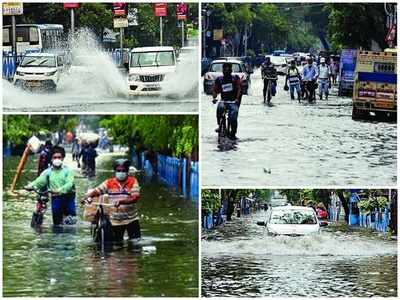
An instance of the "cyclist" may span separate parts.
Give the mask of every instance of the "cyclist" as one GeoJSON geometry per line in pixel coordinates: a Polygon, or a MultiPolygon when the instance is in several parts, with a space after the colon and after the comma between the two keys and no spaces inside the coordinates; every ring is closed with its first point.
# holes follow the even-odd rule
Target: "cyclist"
{"type": "Polygon", "coordinates": [[[331,83],[330,80],[331,71],[329,66],[326,63],[325,58],[322,57],[320,60],[320,64],[318,68],[319,91],[319,97],[321,101],[324,93],[326,98],[327,99],[328,99],[329,91],[329,87],[331,83]]]}
{"type": "Polygon", "coordinates": [[[296,66],[296,62],[297,61],[293,60],[290,62],[290,66],[287,73],[285,84],[287,87],[288,81],[289,83],[291,100],[295,100],[294,92],[296,91],[298,99],[299,103],[300,102],[301,96],[301,91],[300,87],[301,77],[297,67],[296,66]]]}
{"type": "Polygon", "coordinates": [[[139,189],[139,185],[137,179],[129,174],[130,161],[126,159],[117,159],[114,163],[115,176],[106,180],[94,189],[87,192],[84,198],[87,199],[105,194],[108,194],[109,198],[118,209],[112,212],[110,217],[112,225],[113,236],[115,241],[119,242],[123,241],[125,231],[127,231],[129,239],[141,238],[141,233],[139,221],[139,216],[136,204],[140,196],[139,189]]]}
{"type": "Polygon", "coordinates": [[[232,75],[232,64],[228,63],[223,63],[223,75],[219,77],[215,80],[213,91],[213,103],[216,104],[218,94],[221,94],[221,100],[218,105],[217,110],[217,123],[219,127],[219,125],[225,109],[229,110],[228,111],[228,119],[231,129],[230,135],[228,136],[231,140],[235,140],[238,138],[236,136],[238,124],[238,114],[241,98],[241,81],[238,75],[232,75]],[[226,103],[223,101],[236,102],[234,103],[226,103]]]}
{"type": "MultiPolygon", "coordinates": [[[[264,84],[263,90],[263,94],[264,102],[266,102],[267,93],[267,89],[269,81],[272,81],[271,90],[271,96],[275,96],[276,92],[277,80],[277,72],[273,64],[272,64],[269,56],[266,56],[264,62],[261,66],[261,74],[264,84]]],[[[270,99],[267,101],[270,102],[270,99]]]]}
{"type": "Polygon", "coordinates": [[[307,91],[307,96],[310,102],[315,100],[315,88],[316,80],[318,76],[318,72],[316,67],[313,62],[313,58],[309,57],[307,59],[307,64],[304,66],[302,74],[302,79],[305,83],[306,93],[307,91]]]}
{"type": "Polygon", "coordinates": [[[32,182],[25,186],[25,190],[42,190],[47,187],[47,190],[51,192],[51,203],[53,222],[54,225],[61,225],[63,222],[63,217],[66,216],[73,222],[76,215],[75,194],[74,174],[70,168],[63,164],[63,161],[65,157],[65,151],[63,147],[57,146],[53,146],[51,154],[51,166],[45,170],[32,182]]]}

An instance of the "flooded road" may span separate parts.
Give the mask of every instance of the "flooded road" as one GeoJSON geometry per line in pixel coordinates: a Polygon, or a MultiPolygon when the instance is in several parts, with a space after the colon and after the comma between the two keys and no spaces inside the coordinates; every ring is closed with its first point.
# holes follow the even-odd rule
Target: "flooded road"
{"type": "Polygon", "coordinates": [[[257,185],[270,185],[279,186],[304,185],[308,186],[319,185],[390,185],[396,183],[397,128],[395,123],[389,123],[369,121],[353,121],[351,117],[351,98],[340,98],[331,94],[329,100],[317,100],[317,104],[299,104],[296,100],[291,102],[289,93],[283,90],[284,82],[283,76],[279,78],[277,95],[272,99],[273,107],[263,105],[262,84],[258,68],[253,75],[250,96],[243,96],[239,114],[238,141],[224,146],[224,151],[218,149],[216,129],[216,105],[211,104],[212,96],[202,95],[202,140],[203,184],[208,186],[257,185]]]}
{"type": "MultiPolygon", "coordinates": [[[[78,205],[78,226],[65,226],[60,230],[53,230],[50,211],[46,212],[43,228],[41,232],[35,232],[29,225],[34,206],[34,196],[28,193],[17,198],[4,194],[3,214],[3,296],[23,297],[50,296],[56,297],[67,296],[115,297],[138,296],[177,296],[194,297],[198,295],[198,218],[196,205],[190,201],[175,195],[158,183],[145,183],[139,178],[142,187],[141,198],[138,203],[143,238],[138,244],[130,244],[127,240],[122,246],[105,253],[99,252],[90,235],[90,225],[82,220],[82,207],[78,205]]],[[[111,175],[110,171],[112,158],[109,153],[99,157],[96,179],[90,181],[77,175],[76,183],[79,199],[88,188],[96,185],[111,175]]],[[[17,164],[17,158],[4,160],[4,184],[9,186],[17,164]]],[[[20,188],[35,176],[36,162],[30,160],[27,171],[19,183],[20,188]]]]}
{"type": "Polygon", "coordinates": [[[397,247],[395,241],[385,241],[375,236],[368,236],[354,232],[343,233],[329,227],[318,235],[305,237],[269,237],[265,235],[263,227],[257,226],[256,221],[265,219],[265,212],[258,212],[253,216],[232,221],[211,232],[204,234],[202,244],[202,295],[206,297],[219,296],[253,297],[260,296],[339,297],[346,296],[369,297],[373,296],[390,297],[397,297],[397,247]]]}

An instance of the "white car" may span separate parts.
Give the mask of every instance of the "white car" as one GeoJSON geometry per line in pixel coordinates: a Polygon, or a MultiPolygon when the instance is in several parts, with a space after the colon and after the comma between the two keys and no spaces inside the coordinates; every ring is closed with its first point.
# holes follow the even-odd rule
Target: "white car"
{"type": "Polygon", "coordinates": [[[30,53],[25,55],[16,70],[13,80],[14,84],[21,87],[31,89],[38,88],[47,89],[55,91],[62,72],[65,72],[65,67],[63,57],[59,55],[51,53],[30,53]]]}
{"type": "Polygon", "coordinates": [[[204,75],[203,88],[204,86],[204,92],[208,95],[212,94],[213,89],[215,80],[219,77],[223,75],[222,69],[224,63],[230,63],[232,66],[232,75],[236,75],[240,78],[241,82],[242,94],[247,94],[251,83],[249,74],[246,71],[245,65],[242,61],[238,60],[230,59],[216,59],[210,64],[209,69],[204,75]]]}
{"type": "Polygon", "coordinates": [[[275,67],[278,75],[286,75],[287,73],[288,66],[286,57],[282,56],[274,56],[270,55],[269,57],[271,62],[275,67]]]}
{"type": "Polygon", "coordinates": [[[265,226],[268,234],[271,235],[282,235],[299,236],[311,234],[320,232],[320,226],[327,226],[328,222],[320,222],[317,217],[316,213],[313,208],[300,206],[280,206],[270,208],[267,212],[267,217],[265,222],[257,222],[257,225],[265,226]]]}
{"type": "Polygon", "coordinates": [[[165,46],[161,47],[147,47],[135,48],[130,51],[129,60],[129,71],[128,78],[129,94],[136,95],[144,94],[148,95],[155,94],[159,94],[161,90],[161,82],[165,79],[165,75],[176,72],[176,65],[177,61],[174,48],[165,46]]]}

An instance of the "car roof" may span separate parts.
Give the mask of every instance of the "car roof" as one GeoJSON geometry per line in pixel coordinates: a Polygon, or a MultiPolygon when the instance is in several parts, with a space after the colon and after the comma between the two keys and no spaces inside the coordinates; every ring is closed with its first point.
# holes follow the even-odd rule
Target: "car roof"
{"type": "Polygon", "coordinates": [[[212,60],[212,64],[217,63],[231,63],[242,64],[243,62],[239,60],[229,59],[218,59],[213,61],[212,60]]]}
{"type": "Polygon", "coordinates": [[[130,51],[133,52],[146,52],[163,51],[173,51],[174,49],[173,47],[167,46],[157,46],[155,47],[142,47],[134,48],[130,51]]]}
{"type": "Polygon", "coordinates": [[[272,211],[281,210],[296,210],[313,211],[314,213],[314,209],[310,207],[300,206],[279,206],[275,207],[272,207],[272,211]]]}

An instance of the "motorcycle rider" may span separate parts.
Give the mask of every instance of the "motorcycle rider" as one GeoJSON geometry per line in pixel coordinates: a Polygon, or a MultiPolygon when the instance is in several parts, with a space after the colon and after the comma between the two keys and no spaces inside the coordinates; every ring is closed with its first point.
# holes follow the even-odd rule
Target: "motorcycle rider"
{"type": "Polygon", "coordinates": [[[218,104],[217,111],[217,123],[219,127],[222,116],[226,107],[228,111],[228,119],[231,129],[230,135],[227,137],[234,141],[238,138],[236,136],[238,124],[238,114],[241,98],[241,81],[238,75],[232,75],[232,63],[223,63],[223,75],[219,77],[215,80],[213,91],[213,101],[214,105],[217,101],[217,97],[220,92],[221,96],[221,100],[218,104]],[[223,101],[233,101],[236,103],[226,103],[223,101]]]}
{"type": "Polygon", "coordinates": [[[326,64],[326,60],[322,57],[320,60],[320,64],[318,68],[319,91],[319,97],[321,101],[324,93],[327,100],[328,98],[329,92],[329,88],[331,84],[330,79],[331,72],[330,67],[326,64]]]}
{"type": "Polygon", "coordinates": [[[301,77],[297,67],[296,66],[296,62],[297,61],[293,60],[290,63],[290,68],[289,66],[285,82],[286,87],[289,81],[289,84],[291,100],[295,100],[294,92],[296,91],[298,99],[299,103],[300,102],[301,96],[301,91],[300,87],[301,77]]]}
{"type": "MultiPolygon", "coordinates": [[[[268,85],[269,81],[272,81],[271,90],[271,96],[275,96],[276,92],[277,82],[277,72],[273,65],[269,56],[265,56],[265,60],[261,66],[261,76],[263,80],[264,85],[263,90],[263,96],[264,102],[266,102],[267,92],[268,85]]],[[[270,101],[270,99],[268,99],[268,104],[270,101]]]]}
{"type": "Polygon", "coordinates": [[[302,74],[302,79],[305,83],[305,87],[308,95],[307,95],[310,102],[315,100],[315,91],[316,87],[315,86],[318,75],[318,71],[316,67],[313,62],[313,58],[309,57],[307,59],[307,64],[304,66],[302,74]]]}

